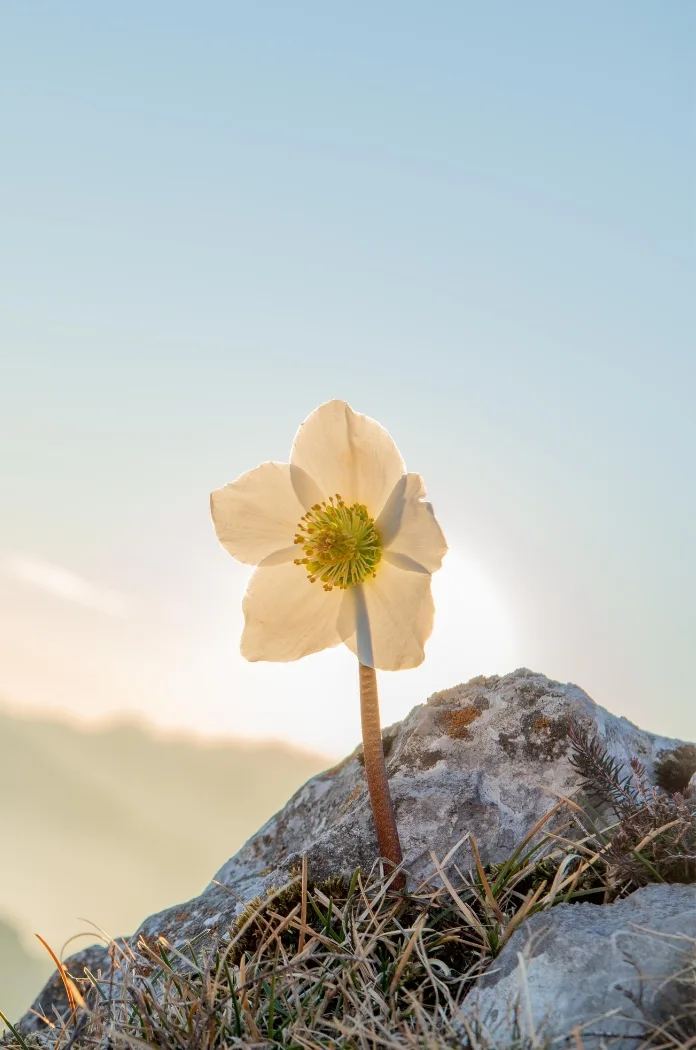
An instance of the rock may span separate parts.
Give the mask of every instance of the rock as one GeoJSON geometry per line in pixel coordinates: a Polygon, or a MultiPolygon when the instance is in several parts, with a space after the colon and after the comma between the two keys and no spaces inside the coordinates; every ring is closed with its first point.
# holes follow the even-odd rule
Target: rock
{"type": "Polygon", "coordinates": [[[681,1024],[673,1030],[685,1042],[687,1036],[696,1036],[696,885],[650,885],[611,905],[561,904],[531,917],[512,936],[497,959],[465,999],[461,1013],[467,1024],[483,1036],[483,1045],[511,1045],[515,1032],[533,1039],[534,1045],[561,1038],[569,1040],[556,1045],[581,1045],[587,1050],[605,1046],[617,1050],[633,1050],[659,1026],[681,1024]],[[573,1042],[572,1029],[580,1028],[581,1042],[573,1042]]]}
{"type": "MultiPolygon", "coordinates": [[[[431,849],[440,859],[465,839],[454,859],[461,868],[472,864],[467,834],[475,836],[483,862],[504,860],[559,798],[576,793],[581,780],[569,761],[568,718],[572,715],[602,736],[611,754],[624,764],[633,756],[640,758],[652,782],[665,762],[684,790],[696,765],[689,767],[688,745],[643,731],[599,707],[576,685],[563,685],[523,668],[504,677],[482,677],[436,694],[383,734],[389,777],[407,869],[418,880],[432,872],[431,849]]],[[[376,861],[377,849],[360,747],[344,761],[312,779],[229,860],[201,896],[148,918],[129,941],[135,947],[141,937],[152,945],[160,935],[179,947],[194,939],[200,948],[221,936],[248,900],[286,882],[299,871],[303,854],[308,858],[310,877],[317,880],[339,873],[351,874],[358,866],[368,872],[376,861]]]]}
{"type": "MultiPolygon", "coordinates": [[[[658,769],[669,765],[671,782],[677,781],[669,756],[693,746],[645,732],[598,706],[577,686],[560,684],[523,668],[504,677],[480,678],[436,694],[384,734],[389,777],[407,869],[419,880],[432,870],[430,850],[442,857],[468,832],[476,838],[483,861],[503,861],[542,816],[562,797],[576,792],[581,781],[569,761],[568,718],[570,714],[596,730],[607,743],[609,752],[625,765],[633,755],[644,764],[653,783],[658,769]]],[[[299,867],[303,852],[308,856],[310,870],[318,877],[372,867],[377,849],[359,748],[341,764],[311,779],[218,873],[215,879],[245,899],[260,894],[299,867]]],[[[696,765],[696,750],[692,767],[680,766],[683,790],[696,765]]],[[[466,843],[456,857],[461,868],[472,860],[466,843]]]]}

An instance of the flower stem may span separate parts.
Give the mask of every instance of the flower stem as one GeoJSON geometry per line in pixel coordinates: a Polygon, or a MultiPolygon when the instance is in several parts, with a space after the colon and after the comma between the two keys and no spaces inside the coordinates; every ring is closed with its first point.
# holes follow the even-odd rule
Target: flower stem
{"type": "MultiPolygon", "coordinates": [[[[359,663],[359,672],[362,730],[365,771],[381,857],[396,867],[402,862],[402,853],[388,781],[382,739],[376,674],[375,669],[359,663]]],[[[406,882],[403,873],[399,873],[392,882],[392,889],[402,890],[406,882]]]]}

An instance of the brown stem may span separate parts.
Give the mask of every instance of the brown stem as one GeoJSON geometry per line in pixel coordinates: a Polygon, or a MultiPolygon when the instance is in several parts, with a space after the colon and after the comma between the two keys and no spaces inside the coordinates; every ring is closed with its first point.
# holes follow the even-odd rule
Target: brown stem
{"type": "MultiPolygon", "coordinates": [[[[362,734],[366,777],[381,856],[396,867],[402,862],[402,853],[388,781],[382,741],[376,673],[374,668],[361,664],[359,669],[362,734]]],[[[399,873],[392,882],[392,889],[402,890],[406,882],[403,873],[399,873]]]]}

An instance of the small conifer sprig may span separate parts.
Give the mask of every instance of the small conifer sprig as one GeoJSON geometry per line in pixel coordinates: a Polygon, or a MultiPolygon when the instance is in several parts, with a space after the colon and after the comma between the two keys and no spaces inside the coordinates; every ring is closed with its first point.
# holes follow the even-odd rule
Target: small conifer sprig
{"type": "Polygon", "coordinates": [[[688,799],[681,793],[661,790],[649,783],[645,766],[635,757],[630,760],[628,770],[610,754],[606,744],[596,732],[571,719],[569,723],[569,735],[572,746],[571,763],[583,778],[583,787],[592,802],[609,805],[617,818],[617,823],[597,834],[598,847],[607,865],[607,884],[610,898],[624,895],[640,886],[655,882],[696,883],[696,799],[688,799]]]}
{"type": "Polygon", "coordinates": [[[583,778],[583,788],[594,803],[610,805],[617,815],[634,809],[639,803],[639,794],[634,781],[633,770],[625,772],[621,763],[610,754],[605,743],[594,730],[584,726],[576,719],[570,718],[568,722],[568,734],[572,747],[570,762],[583,778]]]}

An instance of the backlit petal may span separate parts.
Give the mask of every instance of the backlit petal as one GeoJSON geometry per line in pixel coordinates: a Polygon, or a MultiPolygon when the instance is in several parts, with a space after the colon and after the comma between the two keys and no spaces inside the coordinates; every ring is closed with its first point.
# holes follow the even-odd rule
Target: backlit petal
{"type": "Polygon", "coordinates": [[[243,602],[245,625],[241,641],[241,653],[249,661],[289,662],[336,645],[340,642],[337,624],[342,592],[335,590],[327,593],[319,583],[309,583],[304,566],[298,566],[291,563],[256,569],[250,580],[243,602]]]}
{"type": "Polygon", "coordinates": [[[338,623],[339,631],[344,642],[358,657],[361,663],[383,670],[400,670],[418,666],[424,659],[424,645],[432,632],[434,608],[431,592],[430,574],[403,570],[383,561],[374,579],[345,591],[338,623]]]}
{"type": "Polygon", "coordinates": [[[375,524],[385,548],[385,560],[406,570],[432,573],[440,568],[447,546],[443,533],[434,516],[432,505],[421,498],[425,495],[425,486],[419,474],[409,473],[398,480],[375,524]]]}
{"type": "MultiPolygon", "coordinates": [[[[266,462],[211,494],[211,513],[218,538],[227,551],[240,561],[249,564],[257,564],[267,559],[286,561],[297,556],[297,548],[292,548],[299,521],[310,503],[303,505],[292,482],[292,475],[298,471],[288,464],[266,462]]],[[[311,482],[308,498],[312,498],[317,491],[311,482]]]]}
{"type": "Polygon", "coordinates": [[[405,471],[404,463],[393,440],[387,431],[373,419],[355,412],[343,401],[335,400],[326,403],[314,411],[299,428],[292,448],[291,463],[303,469],[317,484],[322,491],[322,499],[339,493],[348,504],[356,502],[364,504],[373,518],[378,515],[399,478],[405,471]]]}

